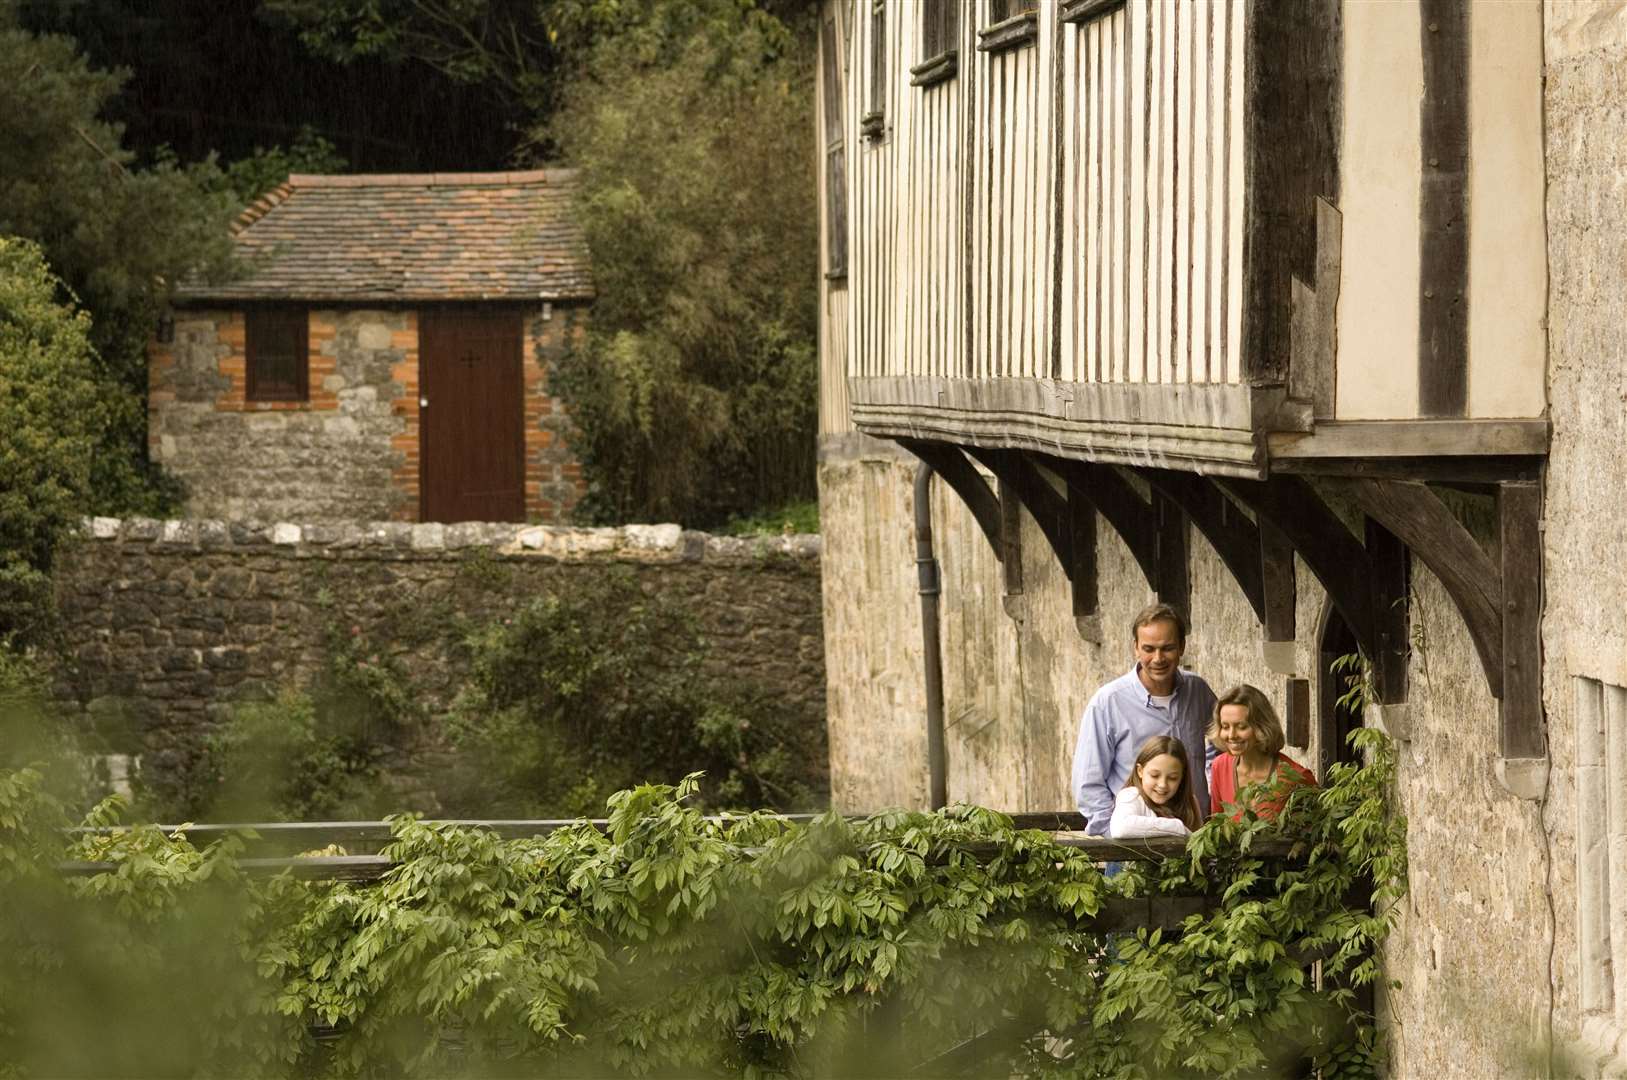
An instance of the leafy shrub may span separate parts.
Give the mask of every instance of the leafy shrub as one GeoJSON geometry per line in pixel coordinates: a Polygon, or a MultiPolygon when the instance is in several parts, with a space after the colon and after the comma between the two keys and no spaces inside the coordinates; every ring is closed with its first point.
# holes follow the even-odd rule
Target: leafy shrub
{"type": "Polygon", "coordinates": [[[534,840],[502,841],[487,832],[397,820],[389,855],[399,864],[376,886],[239,879],[232,862],[239,840],[199,850],[150,828],[81,838],[67,847],[34,775],[0,773],[0,898],[33,917],[0,921],[0,990],[17,991],[28,972],[52,971],[46,995],[0,992],[0,1056],[57,1076],[199,1071],[262,1075],[732,1075],[793,1077],[955,1072],[943,1053],[981,1033],[978,1075],[1256,1077],[1308,1056],[1327,1078],[1373,1076],[1379,1062],[1373,1018],[1356,1007],[1350,988],[1377,977],[1375,955],[1405,884],[1404,826],[1385,807],[1394,758],[1378,733],[1364,732],[1374,764],[1336,769],[1326,789],[1297,791],[1281,822],[1213,820],[1191,838],[1186,856],[1109,880],[1082,854],[992,812],[964,806],[937,813],[890,812],[853,822],[828,814],[805,828],[765,814],[707,821],[693,804],[694,781],[624,791],[611,798],[608,833],[581,824],[534,840]],[[1177,932],[1141,932],[1109,949],[1090,919],[1116,896],[1197,887],[1224,898],[1216,913],[1189,917],[1177,932]],[[48,870],[60,854],[111,861],[115,868],[66,884],[48,870]],[[1283,833],[1302,839],[1299,859],[1276,863],[1251,854],[1258,839],[1283,833]],[[160,1045],[131,1028],[167,1008],[192,1020],[160,1045]],[[1377,912],[1348,904],[1352,885],[1371,882],[1377,912]],[[106,1010],[97,992],[134,994],[132,1008],[106,1010]],[[1324,989],[1305,978],[1308,956],[1322,956],[1324,989]]]}
{"type": "Polygon", "coordinates": [[[56,301],[62,284],[51,274],[37,245],[0,235],[0,643],[9,637],[37,638],[48,624],[52,606],[48,576],[61,541],[75,530],[89,503],[94,454],[109,422],[109,412],[100,396],[89,338],[90,322],[84,313],[56,301]]]}
{"type": "Polygon", "coordinates": [[[456,755],[442,805],[470,814],[524,816],[593,813],[611,792],[652,779],[676,780],[690,771],[708,772],[705,799],[714,805],[804,808],[822,802],[826,764],[823,722],[810,703],[780,700],[745,681],[721,679],[706,668],[706,648],[694,621],[679,603],[661,595],[645,595],[630,574],[615,574],[580,582],[572,591],[541,596],[520,607],[511,617],[471,631],[466,637],[467,683],[447,721],[456,755]]]}

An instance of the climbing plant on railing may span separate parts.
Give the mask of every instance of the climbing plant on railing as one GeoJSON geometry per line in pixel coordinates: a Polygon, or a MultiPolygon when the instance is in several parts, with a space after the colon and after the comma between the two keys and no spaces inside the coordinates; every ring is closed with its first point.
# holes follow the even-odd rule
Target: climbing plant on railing
{"type": "Polygon", "coordinates": [[[1404,827],[1385,805],[1394,762],[1380,735],[1362,731],[1370,765],[1338,767],[1323,790],[1297,790],[1278,822],[1215,819],[1194,835],[1184,856],[1108,878],[1082,852],[974,806],[933,813],[889,812],[854,821],[829,814],[804,827],[764,813],[710,821],[688,803],[695,781],[617,793],[604,832],[585,823],[527,841],[398,818],[389,854],[398,865],[373,886],[244,877],[231,840],[202,851],[152,828],[67,841],[35,771],[0,777],[0,900],[28,917],[0,919],[0,1055],[18,1075],[194,1072],[269,1075],[886,1075],[1187,1076],[1266,1077],[1313,1059],[1326,1077],[1371,1075],[1379,1055],[1371,1017],[1358,1008],[1351,988],[1380,977],[1374,956],[1405,883],[1404,827]],[[1218,909],[1171,930],[1107,937],[1091,921],[1115,896],[1196,892],[1224,897],[1218,909]],[[49,859],[100,859],[114,868],[69,880],[50,871],[49,859]],[[1262,838],[1295,837],[1292,858],[1261,857],[1262,838]],[[1373,906],[1349,900],[1370,887],[1373,906]]]}

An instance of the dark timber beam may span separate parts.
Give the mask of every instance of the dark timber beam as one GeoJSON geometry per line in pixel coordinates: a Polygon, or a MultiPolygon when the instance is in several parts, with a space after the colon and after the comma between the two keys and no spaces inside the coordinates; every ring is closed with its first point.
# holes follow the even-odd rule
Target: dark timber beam
{"type": "Polygon", "coordinates": [[[966,448],[969,453],[993,472],[1000,481],[1002,505],[1006,503],[1008,494],[1015,497],[1034,519],[1067,574],[1071,569],[1072,563],[1068,524],[1069,514],[1066,500],[1040,473],[1031,460],[1022,451],[966,448]]]}
{"type": "Polygon", "coordinates": [[[1408,553],[1404,543],[1380,523],[1369,516],[1366,520],[1366,546],[1372,565],[1372,595],[1378,638],[1372,659],[1375,688],[1379,702],[1386,705],[1403,703],[1407,696],[1407,667],[1410,645],[1408,553]]]}
{"type": "Polygon", "coordinates": [[[997,557],[1001,558],[1001,513],[998,499],[985,480],[957,446],[949,444],[910,439],[898,439],[899,444],[931,467],[956,493],[971,513],[997,557]]]}
{"type": "Polygon", "coordinates": [[[1502,583],[1499,568],[1433,492],[1420,482],[1363,479],[1350,481],[1346,486],[1362,510],[1401,540],[1439,579],[1463,617],[1495,698],[1503,697],[1502,583]]]}
{"type": "Polygon", "coordinates": [[[1266,621],[1267,600],[1261,570],[1259,531],[1254,522],[1236,508],[1209,479],[1195,473],[1158,469],[1138,469],[1137,473],[1155,490],[1178,505],[1215,550],[1262,622],[1266,621]]]}
{"type": "Polygon", "coordinates": [[[1152,494],[1151,506],[1155,520],[1158,569],[1154,587],[1159,600],[1174,606],[1183,613],[1190,613],[1189,530],[1188,518],[1177,503],[1155,490],[1152,494]]]}
{"type": "Polygon", "coordinates": [[[1501,746],[1504,759],[1539,759],[1547,756],[1541,685],[1541,639],[1540,635],[1542,541],[1540,523],[1542,491],[1536,483],[1508,483],[1501,486],[1498,499],[1503,610],[1502,638],[1504,661],[1503,693],[1501,703],[1501,746]]]}
{"type": "Polygon", "coordinates": [[[1076,629],[1083,640],[1099,644],[1103,638],[1099,610],[1099,578],[1097,558],[1096,511],[1094,505],[1073,486],[1069,484],[1067,500],[1071,554],[1070,572],[1072,608],[1076,629]]]}
{"type": "Polygon", "coordinates": [[[1116,468],[1068,459],[1047,458],[1047,464],[1066,479],[1071,492],[1089,501],[1129,548],[1149,586],[1160,600],[1186,611],[1190,601],[1188,518],[1181,505],[1153,488],[1151,500],[1144,499],[1130,482],[1116,468]]]}
{"type": "Polygon", "coordinates": [[[1049,459],[1048,463],[1066,479],[1071,493],[1088,500],[1130,550],[1150,587],[1156,591],[1159,573],[1157,539],[1158,525],[1151,507],[1120,474],[1107,467],[1068,459],[1049,459]]]}
{"type": "Polygon", "coordinates": [[[1420,21],[1423,84],[1420,108],[1420,144],[1419,406],[1424,417],[1464,416],[1468,384],[1469,160],[1470,145],[1469,102],[1471,5],[1455,0],[1420,0],[1420,21]]]}
{"type": "MultiPolygon", "coordinates": [[[[998,479],[1001,529],[998,550],[1002,566],[1003,591],[1006,598],[1024,594],[1021,520],[1022,504],[1008,480],[1002,477],[998,479]]],[[[1008,615],[1015,611],[1008,606],[1008,615]]]]}
{"type": "Polygon", "coordinates": [[[1291,541],[1268,517],[1258,524],[1258,554],[1264,598],[1263,624],[1266,643],[1285,643],[1291,646],[1296,641],[1297,589],[1294,548],[1291,541]]]}
{"type": "Polygon", "coordinates": [[[1365,651],[1370,655],[1376,638],[1369,583],[1370,567],[1366,549],[1306,482],[1295,477],[1275,476],[1265,481],[1216,478],[1223,489],[1254,513],[1257,521],[1280,532],[1326,589],[1333,604],[1355,632],[1365,651]]]}

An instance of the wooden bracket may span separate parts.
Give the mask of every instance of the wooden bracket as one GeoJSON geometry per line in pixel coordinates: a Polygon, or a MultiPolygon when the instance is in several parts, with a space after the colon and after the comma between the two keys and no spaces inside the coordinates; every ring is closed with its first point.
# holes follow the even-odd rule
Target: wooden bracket
{"type": "Polygon", "coordinates": [[[1002,506],[1012,497],[1028,510],[1066,572],[1070,572],[1072,563],[1068,524],[1069,514],[1066,500],[1042,475],[1022,451],[967,448],[967,452],[992,471],[1000,481],[1002,506]]]}
{"type": "Polygon", "coordinates": [[[1388,530],[1436,575],[1460,612],[1479,656],[1491,692],[1500,702],[1500,775],[1513,793],[1533,798],[1539,786],[1532,778],[1545,773],[1546,737],[1541,694],[1541,484],[1527,480],[1502,482],[1497,488],[1498,540],[1496,557],[1489,556],[1433,492],[1420,482],[1363,479],[1348,482],[1348,488],[1364,511],[1388,530]]]}
{"type": "Polygon", "coordinates": [[[1198,474],[1162,469],[1136,469],[1137,473],[1155,490],[1178,505],[1215,550],[1263,624],[1266,620],[1266,595],[1262,575],[1259,529],[1210,480],[1198,474]]]}
{"type": "Polygon", "coordinates": [[[913,439],[898,439],[899,444],[933,469],[961,499],[971,513],[998,559],[1002,557],[1001,514],[999,500],[986,481],[956,445],[913,439]]]}
{"type": "Polygon", "coordinates": [[[1363,511],[1402,541],[1440,580],[1464,619],[1494,697],[1503,697],[1502,588],[1500,569],[1432,491],[1420,482],[1356,479],[1345,485],[1363,511]]]}
{"type": "MultiPolygon", "coordinates": [[[[1321,583],[1370,656],[1375,638],[1370,587],[1371,567],[1366,549],[1305,481],[1293,476],[1274,476],[1264,482],[1220,477],[1215,481],[1255,515],[1263,530],[1272,529],[1287,541],[1321,583]]],[[[1273,556],[1280,576],[1281,552],[1273,556]]],[[[1262,565],[1266,560],[1262,541],[1262,565]]]]}

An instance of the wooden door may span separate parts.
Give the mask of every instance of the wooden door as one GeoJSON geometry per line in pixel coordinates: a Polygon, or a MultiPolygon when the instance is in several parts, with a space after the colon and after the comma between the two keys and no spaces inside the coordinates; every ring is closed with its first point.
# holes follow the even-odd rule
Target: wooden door
{"type": "Polygon", "coordinates": [[[523,384],[522,318],[516,310],[430,309],[420,317],[420,426],[421,520],[435,522],[484,521],[520,521],[524,519],[523,384]]]}

